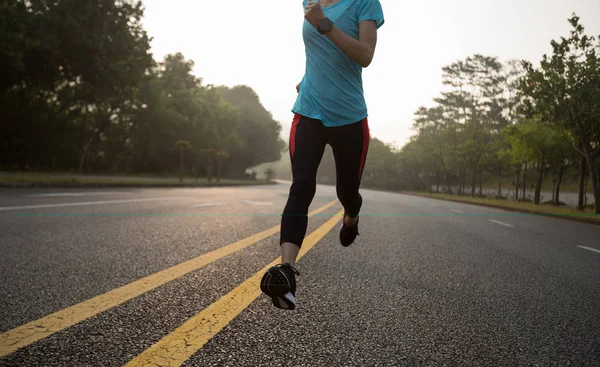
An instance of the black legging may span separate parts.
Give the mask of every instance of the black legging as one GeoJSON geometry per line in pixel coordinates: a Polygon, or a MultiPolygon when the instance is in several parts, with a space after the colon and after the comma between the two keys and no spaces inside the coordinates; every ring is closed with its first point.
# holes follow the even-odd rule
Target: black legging
{"type": "Polygon", "coordinates": [[[344,208],[345,213],[353,217],[359,214],[362,204],[362,196],[358,193],[369,144],[370,137],[367,117],[362,121],[339,127],[326,127],[321,121],[296,114],[291,127],[289,149],[293,178],[287,203],[282,216],[280,243],[289,242],[301,247],[307,230],[308,218],[308,209],[314,197],[316,190],[316,175],[327,144],[331,146],[335,160],[336,170],[336,186],[337,196],[344,208]]]}

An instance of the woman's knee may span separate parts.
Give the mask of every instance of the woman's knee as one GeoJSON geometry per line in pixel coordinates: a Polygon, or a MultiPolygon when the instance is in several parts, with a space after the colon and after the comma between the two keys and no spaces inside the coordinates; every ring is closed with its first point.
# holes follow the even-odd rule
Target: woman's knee
{"type": "Polygon", "coordinates": [[[291,194],[293,195],[312,200],[316,192],[316,180],[308,178],[298,178],[293,181],[291,188],[291,194]]]}

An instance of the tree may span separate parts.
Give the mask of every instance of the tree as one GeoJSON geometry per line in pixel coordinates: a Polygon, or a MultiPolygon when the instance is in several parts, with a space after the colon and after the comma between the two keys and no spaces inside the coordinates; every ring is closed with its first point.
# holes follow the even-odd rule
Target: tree
{"type": "Polygon", "coordinates": [[[541,186],[551,148],[552,130],[538,119],[533,118],[516,125],[511,125],[504,130],[504,134],[511,147],[511,156],[513,163],[522,162],[536,165],[537,170],[534,199],[534,204],[540,204],[541,186]]]}
{"type": "Polygon", "coordinates": [[[496,173],[498,187],[497,198],[502,198],[502,182],[503,174],[511,161],[511,157],[510,150],[508,150],[508,144],[502,135],[494,135],[491,142],[485,146],[482,160],[483,162],[483,166],[489,168],[489,171],[496,173]]]}
{"type": "Polygon", "coordinates": [[[507,123],[506,119],[502,112],[505,101],[504,93],[506,77],[503,64],[497,58],[476,54],[465,59],[453,63],[443,68],[443,84],[452,87],[450,91],[442,93],[442,97],[433,99],[444,108],[444,116],[452,122],[455,133],[454,144],[454,151],[458,161],[456,172],[459,182],[459,194],[463,194],[468,172],[472,174],[472,193],[474,193],[476,177],[481,176],[481,165],[485,150],[484,147],[491,142],[491,134],[499,132],[507,123]]]}
{"type": "Polygon", "coordinates": [[[200,150],[200,153],[203,158],[202,160],[207,174],[208,182],[212,182],[212,171],[216,158],[217,152],[215,149],[211,148],[206,148],[208,149],[204,149],[200,150]]]}
{"type": "Polygon", "coordinates": [[[267,182],[271,182],[273,179],[275,175],[275,173],[273,169],[272,168],[268,168],[265,172],[265,174],[267,182]]]}
{"type": "Polygon", "coordinates": [[[180,157],[180,182],[184,181],[183,180],[184,170],[184,155],[186,151],[192,148],[192,146],[188,141],[184,140],[179,140],[175,143],[175,147],[178,149],[180,157]]]}
{"type": "Polygon", "coordinates": [[[8,169],[53,169],[87,171],[132,171],[150,173],[176,173],[177,167],[172,164],[182,152],[172,148],[180,138],[189,142],[196,150],[194,160],[196,179],[206,168],[199,163],[199,150],[204,149],[225,150],[232,159],[226,159],[221,154],[218,169],[229,174],[245,175],[245,170],[254,165],[279,159],[283,144],[279,136],[280,126],[260,103],[258,96],[249,87],[217,88],[202,85],[202,79],[194,74],[194,61],[186,59],[181,53],[167,54],[161,62],[155,62],[150,51],[149,38],[142,26],[143,8],[141,1],[101,0],[89,2],[76,0],[36,1],[17,0],[0,2],[0,94],[0,109],[4,123],[0,125],[0,167],[8,169]]]}
{"type": "Polygon", "coordinates": [[[587,166],[585,157],[581,156],[580,158],[579,169],[578,192],[578,202],[577,207],[579,211],[584,211],[585,203],[587,197],[586,193],[587,171],[587,166]]]}
{"type": "Polygon", "coordinates": [[[426,190],[431,192],[434,184],[436,185],[436,191],[440,192],[441,176],[442,171],[440,170],[439,161],[434,155],[428,153],[428,147],[421,140],[424,138],[420,135],[411,137],[409,142],[396,153],[398,165],[397,173],[398,189],[419,190],[426,190]]]}
{"type": "Polygon", "coordinates": [[[600,214],[600,181],[597,164],[600,153],[600,109],[597,104],[600,99],[600,44],[594,38],[584,34],[584,28],[579,22],[579,18],[575,14],[568,20],[573,28],[569,38],[561,38],[560,42],[552,40],[553,53],[551,57],[544,55],[539,69],[534,68],[530,62],[523,62],[528,74],[521,83],[523,95],[527,97],[526,108],[530,114],[541,114],[550,125],[566,131],[566,137],[577,151],[586,161],[590,174],[595,201],[594,213],[600,214]]]}
{"type": "Polygon", "coordinates": [[[221,150],[223,151],[219,151],[216,153],[217,165],[217,174],[216,178],[218,183],[220,182],[221,173],[222,165],[223,160],[228,158],[229,156],[228,152],[221,150]]]}
{"type": "Polygon", "coordinates": [[[243,146],[232,156],[235,165],[234,169],[241,174],[249,167],[254,167],[262,163],[279,161],[281,153],[285,145],[283,141],[280,137],[281,125],[273,119],[272,114],[263,107],[257,94],[250,87],[244,86],[236,86],[232,88],[222,86],[215,88],[219,95],[227,102],[238,109],[239,113],[239,124],[236,131],[239,133],[239,141],[243,142],[243,146]]]}
{"type": "Polygon", "coordinates": [[[387,189],[393,188],[395,186],[398,179],[397,156],[391,146],[375,138],[370,138],[369,149],[363,175],[365,184],[380,188],[387,189]]]}
{"type": "MultiPolygon", "coordinates": [[[[504,69],[505,81],[503,113],[508,125],[518,124],[527,117],[523,115],[522,109],[523,105],[523,98],[520,94],[520,83],[526,72],[520,60],[508,60],[504,69]]],[[[523,198],[525,197],[526,187],[526,176],[527,166],[520,162],[513,163],[515,192],[514,196],[517,201],[519,198],[519,190],[521,187],[521,174],[523,174],[523,198]]],[[[503,152],[505,159],[511,160],[511,153],[508,146],[503,152]]]]}
{"type": "Polygon", "coordinates": [[[565,133],[557,129],[547,129],[547,142],[548,146],[547,151],[547,160],[549,168],[553,175],[552,202],[553,200],[554,205],[560,205],[560,190],[563,178],[568,168],[577,162],[577,152],[565,137],[565,133]]]}
{"type": "MultiPolygon", "coordinates": [[[[0,7],[2,33],[0,43],[3,47],[0,56],[3,77],[0,82],[3,94],[0,109],[11,125],[0,134],[0,145],[3,149],[0,159],[18,163],[23,168],[28,166],[47,167],[60,156],[62,161],[76,162],[80,172],[89,159],[101,157],[112,130],[123,131],[131,121],[131,112],[138,107],[137,98],[138,87],[152,63],[148,36],[141,26],[143,9],[140,1],[114,1],[105,0],[90,2],[71,0],[58,0],[51,2],[17,1],[3,3],[0,7]]],[[[113,141],[113,150],[124,150],[123,146],[117,149],[113,141]]],[[[126,139],[121,139],[121,145],[127,144],[126,139]]]]}
{"type": "Polygon", "coordinates": [[[437,190],[439,192],[441,177],[445,179],[448,192],[452,192],[450,175],[454,164],[454,156],[451,152],[456,150],[455,144],[457,132],[453,123],[444,117],[444,108],[441,106],[433,108],[420,107],[415,113],[415,121],[413,125],[419,134],[417,139],[411,142],[415,147],[410,152],[415,154],[417,150],[427,157],[431,171],[435,176],[437,190]]]}

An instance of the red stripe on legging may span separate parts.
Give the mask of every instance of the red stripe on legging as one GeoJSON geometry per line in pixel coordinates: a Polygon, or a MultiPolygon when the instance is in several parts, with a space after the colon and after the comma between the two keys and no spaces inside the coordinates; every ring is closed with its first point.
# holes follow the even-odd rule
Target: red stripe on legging
{"type": "Polygon", "coordinates": [[[295,143],[296,129],[302,115],[296,114],[295,113],[290,132],[289,146],[292,158],[294,156],[295,148],[295,143]]]}
{"type": "Polygon", "coordinates": [[[361,179],[366,159],[368,149],[370,141],[370,135],[368,122],[368,118],[366,118],[362,121],[363,135],[363,143],[361,156],[361,160],[359,174],[359,180],[361,179]]]}

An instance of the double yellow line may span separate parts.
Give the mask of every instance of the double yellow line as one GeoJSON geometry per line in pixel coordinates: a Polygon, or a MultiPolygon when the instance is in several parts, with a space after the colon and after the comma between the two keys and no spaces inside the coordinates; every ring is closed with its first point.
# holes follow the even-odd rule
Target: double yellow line
{"type": "MultiPolygon", "coordinates": [[[[279,225],[246,238],[126,285],[0,334],[0,357],[7,356],[15,351],[38,341],[145,293],[182,276],[247,247],[279,232],[279,225]]],[[[199,349],[238,314],[260,295],[259,283],[262,275],[269,267],[278,263],[282,260],[278,258],[223,297],[189,320],[173,332],[131,361],[127,366],[150,365],[161,365],[179,366],[199,349]]],[[[306,238],[298,257],[299,259],[330,231],[341,218],[341,211],[306,238]]],[[[328,209],[337,203],[337,199],[308,214],[314,216],[328,209]]]]}
{"type": "MultiPolygon", "coordinates": [[[[207,343],[211,338],[219,332],[231,321],[254,301],[261,293],[259,286],[262,276],[267,269],[277,264],[282,260],[280,256],[226,295],[187,321],[182,325],[128,363],[125,367],[142,366],[180,366],[207,343]]],[[[298,255],[298,260],[303,256],[334,227],[339,220],[343,210],[333,217],[306,238],[298,255]]]]}

